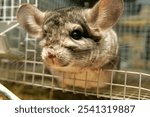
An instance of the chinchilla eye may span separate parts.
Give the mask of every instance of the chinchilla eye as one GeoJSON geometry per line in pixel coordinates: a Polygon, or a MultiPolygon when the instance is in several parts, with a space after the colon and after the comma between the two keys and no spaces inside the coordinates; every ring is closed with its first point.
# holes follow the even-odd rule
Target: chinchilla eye
{"type": "Polygon", "coordinates": [[[72,31],[70,35],[73,39],[78,40],[82,38],[82,32],[79,30],[76,30],[72,31]]]}

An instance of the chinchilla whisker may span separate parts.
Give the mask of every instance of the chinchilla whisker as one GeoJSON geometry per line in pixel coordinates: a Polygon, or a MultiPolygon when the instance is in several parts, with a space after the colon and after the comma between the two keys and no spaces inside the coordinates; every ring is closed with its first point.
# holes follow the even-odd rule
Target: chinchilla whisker
{"type": "MultiPolygon", "coordinates": [[[[127,61],[127,59],[123,57],[119,54],[120,55],[117,55],[117,58],[121,60],[119,61],[127,61]]],[[[113,56],[111,57],[116,56],[115,54],[111,53],[112,54],[108,54],[106,55],[110,57],[113,56]]]]}
{"type": "Polygon", "coordinates": [[[13,60],[12,59],[10,63],[13,65],[17,64],[18,63],[25,58],[23,57],[18,58],[13,60]]]}
{"type": "Polygon", "coordinates": [[[111,61],[110,63],[113,67],[114,66],[117,64],[111,61]]]}
{"type": "Polygon", "coordinates": [[[24,66],[24,64],[20,64],[22,65],[18,64],[16,68],[16,70],[23,70],[24,66]]]}
{"type": "MultiPolygon", "coordinates": [[[[57,78],[58,83],[63,84],[65,87],[75,85],[75,87],[84,88],[86,87],[88,89],[97,87],[94,82],[89,82],[85,85],[82,80],[96,81],[98,77],[100,79],[99,83],[100,87],[104,87],[103,81],[112,74],[105,75],[101,75],[101,79],[97,76],[99,75],[92,70],[102,67],[106,64],[106,67],[113,68],[117,56],[118,50],[118,39],[115,32],[111,27],[116,23],[123,11],[123,4],[122,0],[102,0],[101,2],[97,2],[96,5],[89,9],[84,9],[75,7],[71,8],[64,8],[57,10],[48,12],[44,12],[30,4],[23,5],[18,9],[17,16],[18,23],[34,38],[42,38],[41,48],[37,47],[37,51],[34,53],[29,53],[28,57],[24,57],[29,61],[25,61],[27,65],[32,66],[32,61],[36,64],[43,59],[45,65],[53,74],[65,78],[57,78]],[[73,84],[69,79],[73,77],[69,72],[77,73],[74,77],[75,79],[80,79],[80,81],[78,80],[73,84]],[[119,8],[113,9],[115,8],[111,7],[115,5],[119,8]],[[26,16],[23,15],[26,14],[26,16]]],[[[31,43],[32,47],[34,45],[31,43]]]]}

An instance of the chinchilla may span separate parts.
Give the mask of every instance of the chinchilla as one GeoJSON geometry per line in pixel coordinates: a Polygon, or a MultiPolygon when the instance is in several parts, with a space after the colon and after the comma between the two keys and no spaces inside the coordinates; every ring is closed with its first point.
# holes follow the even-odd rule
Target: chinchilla
{"type": "Polygon", "coordinates": [[[106,82],[110,81],[111,74],[104,69],[115,69],[117,64],[118,52],[118,48],[119,48],[117,36],[115,32],[113,31],[112,27],[115,25],[123,11],[123,0],[100,0],[91,8],[82,8],[76,7],[68,8],[64,8],[56,10],[43,12],[37,8],[29,4],[23,4],[19,9],[17,13],[17,19],[20,24],[32,37],[41,39],[40,44],[42,48],[42,52],[41,55],[44,63],[50,70],[53,75],[60,76],[56,79],[60,85],[65,87],[72,86],[82,88],[87,88],[87,89],[99,87],[100,88],[105,86],[106,82]]]}

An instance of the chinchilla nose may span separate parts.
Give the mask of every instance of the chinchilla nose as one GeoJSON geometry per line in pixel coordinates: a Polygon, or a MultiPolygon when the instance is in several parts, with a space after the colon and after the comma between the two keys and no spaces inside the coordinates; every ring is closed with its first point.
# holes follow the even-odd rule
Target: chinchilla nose
{"type": "Polygon", "coordinates": [[[48,58],[52,58],[50,59],[55,58],[56,58],[56,55],[53,54],[49,52],[48,54],[48,58]]]}

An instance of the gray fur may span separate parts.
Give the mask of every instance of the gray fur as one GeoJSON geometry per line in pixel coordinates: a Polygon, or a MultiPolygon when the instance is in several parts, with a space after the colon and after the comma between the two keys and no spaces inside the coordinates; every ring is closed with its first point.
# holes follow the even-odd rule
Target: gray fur
{"type": "Polygon", "coordinates": [[[95,81],[93,82],[87,82],[86,88],[90,88],[99,86],[100,87],[104,87],[104,82],[108,82],[110,78],[110,74],[109,74],[101,69],[108,68],[114,69],[116,66],[117,57],[118,53],[118,44],[117,37],[115,33],[112,29],[112,27],[116,22],[121,14],[123,5],[122,0],[102,0],[96,4],[93,8],[89,9],[84,9],[75,7],[71,8],[65,8],[53,11],[45,12],[42,13],[32,6],[28,4],[23,5],[18,12],[18,21],[33,37],[37,37],[42,39],[40,43],[42,47],[42,58],[46,66],[51,70],[53,74],[62,77],[58,79],[59,83],[64,85],[62,86],[69,86],[73,85],[79,87],[85,88],[85,87],[85,80],[95,81]],[[82,39],[76,40],[71,37],[71,32],[74,30],[80,30],[82,33],[82,39]],[[21,18],[24,12],[26,13],[27,17],[21,18]],[[112,9],[112,6],[115,6],[116,3],[118,8],[112,9]],[[33,27],[38,27],[39,29],[37,30],[33,27]],[[40,16],[40,20],[36,18],[40,16]],[[65,71],[65,75],[61,74],[65,71]],[[30,9],[32,10],[27,10],[26,8],[30,9]],[[37,13],[40,12],[40,15],[37,13]]]}

